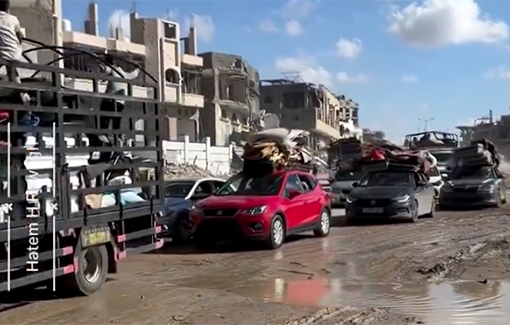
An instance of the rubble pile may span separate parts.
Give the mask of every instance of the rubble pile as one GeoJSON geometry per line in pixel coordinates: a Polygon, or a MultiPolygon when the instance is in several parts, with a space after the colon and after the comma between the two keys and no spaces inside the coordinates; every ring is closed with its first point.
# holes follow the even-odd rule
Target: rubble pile
{"type": "Polygon", "coordinates": [[[467,167],[490,166],[494,165],[499,167],[500,158],[493,143],[489,140],[483,139],[484,140],[474,141],[468,146],[455,149],[447,165],[448,169],[453,169],[457,167],[467,167]]]}
{"type": "Polygon", "coordinates": [[[174,178],[189,177],[210,177],[213,175],[208,171],[203,169],[195,165],[189,164],[179,164],[171,163],[164,166],[164,176],[165,180],[174,178]]]}
{"type": "Polygon", "coordinates": [[[275,169],[294,164],[309,165],[312,159],[310,151],[305,148],[305,141],[309,134],[308,132],[301,130],[291,130],[283,128],[273,128],[254,133],[247,142],[244,147],[243,160],[243,173],[255,175],[253,174],[262,175],[268,173],[275,169]]]}

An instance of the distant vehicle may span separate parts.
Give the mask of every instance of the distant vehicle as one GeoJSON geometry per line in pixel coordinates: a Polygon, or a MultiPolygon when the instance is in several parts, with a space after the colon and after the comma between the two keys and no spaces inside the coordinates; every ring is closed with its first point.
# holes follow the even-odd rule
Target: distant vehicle
{"type": "Polygon", "coordinates": [[[456,148],[432,148],[427,150],[437,159],[437,166],[440,173],[444,174],[444,173],[448,174],[449,172],[447,169],[447,164],[453,153],[455,149],[456,148]]]}
{"type": "Polygon", "coordinates": [[[367,174],[355,187],[351,192],[346,200],[346,214],[347,222],[351,223],[365,219],[372,218],[395,218],[404,219],[415,223],[419,217],[433,217],[435,212],[434,186],[427,180],[427,176],[420,172],[408,169],[395,169],[391,168],[386,170],[372,171],[367,174]]]}
{"type": "Polygon", "coordinates": [[[296,170],[288,170],[271,173],[259,178],[251,178],[242,174],[235,175],[231,178],[213,195],[195,204],[191,210],[191,220],[193,228],[193,238],[197,245],[208,245],[213,242],[229,240],[246,239],[263,241],[268,248],[274,249],[280,247],[288,235],[309,231],[313,231],[316,236],[323,237],[328,235],[330,231],[330,218],[331,214],[328,195],[317,183],[314,177],[307,172],[296,170]]]}
{"type": "Polygon", "coordinates": [[[440,201],[441,208],[455,208],[481,206],[499,206],[507,202],[507,186],[504,180],[504,175],[501,174],[497,168],[490,166],[483,166],[472,168],[459,168],[453,171],[444,185],[441,190],[440,201]]]}
{"type": "Polygon", "coordinates": [[[436,203],[439,203],[440,192],[442,187],[444,184],[443,176],[442,175],[438,168],[439,167],[433,167],[428,171],[427,175],[429,178],[429,182],[434,188],[434,194],[436,199],[436,203]]]}
{"type": "Polygon", "coordinates": [[[418,133],[406,135],[404,142],[404,147],[409,148],[421,149],[442,148],[457,148],[459,143],[457,134],[445,132],[437,131],[427,131],[418,133]]]}
{"type": "Polygon", "coordinates": [[[189,218],[189,214],[191,207],[199,201],[206,198],[211,195],[225,184],[225,180],[218,178],[189,177],[174,179],[165,183],[165,194],[164,215],[158,222],[165,227],[163,234],[166,237],[171,237],[176,242],[183,242],[191,239],[191,228],[189,218]]]}
{"type": "Polygon", "coordinates": [[[344,206],[347,197],[350,193],[353,188],[353,184],[360,181],[364,175],[364,171],[360,171],[348,172],[339,170],[336,174],[334,182],[331,183],[330,192],[331,205],[334,207],[340,206],[344,206]]]}

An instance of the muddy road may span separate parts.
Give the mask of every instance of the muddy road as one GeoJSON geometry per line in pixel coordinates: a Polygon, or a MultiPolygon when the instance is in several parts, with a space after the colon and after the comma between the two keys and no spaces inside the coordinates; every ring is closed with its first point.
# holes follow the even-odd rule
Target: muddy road
{"type": "MultiPolygon", "coordinates": [[[[224,246],[208,252],[201,252],[188,248],[169,245],[157,253],[135,256],[121,263],[119,274],[114,275],[99,293],[91,297],[56,300],[40,300],[0,312],[0,323],[7,324],[273,324],[319,325],[346,324],[368,325],[431,324],[442,325],[476,323],[507,324],[510,317],[510,208],[474,211],[439,212],[434,219],[422,219],[416,224],[390,223],[373,225],[345,226],[342,218],[337,216],[330,236],[322,239],[306,236],[293,237],[280,251],[253,251],[250,247],[224,246]]],[[[37,296],[39,292],[33,292],[27,300],[37,296]]]]}

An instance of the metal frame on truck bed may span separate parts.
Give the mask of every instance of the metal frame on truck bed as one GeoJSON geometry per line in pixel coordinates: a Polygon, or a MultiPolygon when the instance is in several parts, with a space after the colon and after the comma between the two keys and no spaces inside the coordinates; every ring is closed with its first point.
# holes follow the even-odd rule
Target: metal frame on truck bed
{"type": "MultiPolygon", "coordinates": [[[[6,146],[0,146],[1,176],[4,187],[0,192],[0,204],[6,215],[4,222],[0,223],[0,292],[9,291],[20,287],[45,285],[55,290],[87,295],[96,291],[104,284],[108,272],[116,272],[117,261],[129,254],[153,250],[163,246],[163,241],[157,237],[161,229],[156,222],[162,211],[163,197],[163,154],[162,149],[164,108],[159,100],[156,84],[116,78],[99,74],[33,64],[17,62],[13,64],[18,68],[40,71],[50,76],[45,79],[30,79],[17,83],[0,81],[0,91],[12,93],[8,100],[0,96],[0,112],[6,112],[8,119],[0,124],[0,137],[6,146]],[[127,83],[128,95],[99,93],[99,79],[127,83]],[[61,86],[61,77],[87,79],[92,83],[93,92],[71,89],[61,86]],[[37,193],[28,193],[27,184],[31,176],[50,175],[52,186],[45,185],[37,193]],[[27,169],[24,163],[29,158],[38,162],[37,157],[50,157],[52,168],[27,169]],[[103,101],[125,102],[124,112],[104,111],[99,109],[103,101]],[[123,118],[119,129],[100,129],[100,118],[123,118]],[[133,85],[147,88],[151,98],[133,98],[133,85]],[[125,193],[133,193],[134,189],[140,189],[138,203],[123,202],[125,193]],[[83,165],[74,166],[68,161],[72,155],[88,156],[83,165]],[[141,161],[129,155],[143,152],[156,158],[141,161]],[[34,99],[28,104],[18,100],[20,93],[26,93],[34,99]],[[26,140],[28,136],[37,138],[37,145],[27,148],[26,140]],[[143,170],[152,170],[153,180],[141,176],[143,170]],[[143,141],[137,140],[139,145],[126,145],[137,136],[143,136],[143,141]],[[44,136],[53,135],[53,144],[45,145],[44,136]],[[112,183],[113,175],[125,181],[112,183]],[[143,131],[134,126],[144,123],[143,131]],[[108,197],[113,203],[103,204],[108,197]],[[26,121],[31,119],[38,122],[30,124],[26,121]],[[74,139],[74,145],[69,144],[70,139],[74,139]]],[[[0,60],[0,64],[9,64],[0,60]]]]}

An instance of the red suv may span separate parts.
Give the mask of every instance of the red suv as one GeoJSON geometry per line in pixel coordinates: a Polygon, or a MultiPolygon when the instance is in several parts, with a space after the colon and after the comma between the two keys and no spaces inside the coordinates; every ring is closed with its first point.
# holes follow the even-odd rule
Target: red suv
{"type": "Polygon", "coordinates": [[[253,178],[240,174],[232,177],[213,195],[201,201],[191,208],[190,218],[193,229],[193,235],[195,242],[199,245],[206,245],[215,241],[241,239],[263,240],[270,249],[279,248],[283,243],[286,236],[307,231],[313,231],[316,236],[323,237],[329,235],[331,211],[328,196],[317,183],[313,176],[303,171],[292,170],[288,171],[280,171],[257,178],[253,178]]]}

